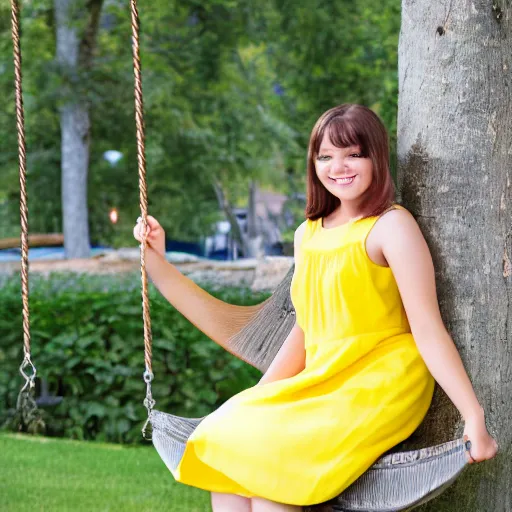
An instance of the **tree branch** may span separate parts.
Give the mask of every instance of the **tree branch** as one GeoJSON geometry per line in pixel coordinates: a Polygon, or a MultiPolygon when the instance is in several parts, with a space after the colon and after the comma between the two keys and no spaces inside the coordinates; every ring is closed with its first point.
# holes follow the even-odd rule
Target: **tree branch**
{"type": "Polygon", "coordinates": [[[79,54],[79,68],[90,68],[92,64],[92,59],[95,48],[101,12],[104,0],[88,0],[86,7],[87,17],[88,18],[86,23],[84,32],[80,43],[79,54]]]}

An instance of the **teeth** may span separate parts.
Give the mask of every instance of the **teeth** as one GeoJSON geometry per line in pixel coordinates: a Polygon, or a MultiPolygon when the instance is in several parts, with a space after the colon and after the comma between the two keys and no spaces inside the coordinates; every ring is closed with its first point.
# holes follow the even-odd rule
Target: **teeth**
{"type": "Polygon", "coordinates": [[[336,178],[329,178],[335,182],[341,184],[346,184],[352,182],[355,177],[352,177],[348,178],[340,178],[334,179],[336,178]]]}

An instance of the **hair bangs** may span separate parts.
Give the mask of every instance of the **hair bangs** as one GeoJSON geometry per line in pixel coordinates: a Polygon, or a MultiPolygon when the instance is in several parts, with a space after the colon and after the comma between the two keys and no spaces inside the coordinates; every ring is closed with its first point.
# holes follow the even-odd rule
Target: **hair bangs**
{"type": "Polygon", "coordinates": [[[350,116],[342,116],[338,114],[326,119],[324,124],[319,131],[314,146],[315,153],[317,155],[326,132],[331,143],[338,148],[344,148],[352,146],[359,146],[364,157],[368,156],[368,149],[364,135],[360,133],[357,127],[357,123],[353,122],[350,116]]]}

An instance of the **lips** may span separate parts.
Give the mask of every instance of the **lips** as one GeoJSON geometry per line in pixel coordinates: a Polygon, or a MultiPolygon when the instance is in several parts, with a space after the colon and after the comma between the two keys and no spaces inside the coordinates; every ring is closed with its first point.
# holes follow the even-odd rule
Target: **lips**
{"type": "Polygon", "coordinates": [[[329,176],[329,179],[333,182],[340,185],[347,185],[351,184],[354,180],[356,176],[357,175],[353,175],[351,176],[343,177],[333,178],[329,176]]]}

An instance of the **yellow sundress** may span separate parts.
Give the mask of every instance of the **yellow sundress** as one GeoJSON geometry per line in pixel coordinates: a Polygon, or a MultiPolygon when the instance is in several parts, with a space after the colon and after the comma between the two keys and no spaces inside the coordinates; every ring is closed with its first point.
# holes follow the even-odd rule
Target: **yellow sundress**
{"type": "Polygon", "coordinates": [[[322,227],[322,219],[307,222],[291,286],[291,296],[296,312],[296,321],[305,333],[306,365],[303,371],[290,378],[252,387],[234,396],[200,423],[189,439],[180,463],[173,473],[177,481],[207,490],[250,497],[257,496],[277,502],[298,505],[316,504],[335,497],[359,477],[377,458],[410,435],[422,421],[431,403],[434,381],[416,347],[391,268],[376,265],[368,256],[365,247],[366,237],[379,217],[370,217],[329,229],[322,227]]]}

